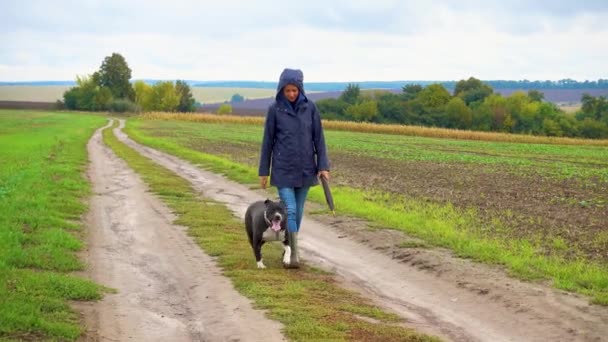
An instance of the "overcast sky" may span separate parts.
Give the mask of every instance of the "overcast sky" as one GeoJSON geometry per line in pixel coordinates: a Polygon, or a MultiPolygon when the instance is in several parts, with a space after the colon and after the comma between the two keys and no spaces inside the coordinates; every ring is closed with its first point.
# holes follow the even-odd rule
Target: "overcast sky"
{"type": "Polygon", "coordinates": [[[0,13],[0,81],[53,80],[73,80],[76,75],[89,74],[97,70],[105,56],[117,51],[126,58],[135,78],[209,80],[256,80],[275,81],[283,67],[301,68],[307,81],[424,80],[456,80],[472,76],[483,79],[552,79],[573,78],[578,80],[608,78],[608,0],[588,1],[530,1],[520,0],[482,1],[329,0],[273,1],[260,0],[134,1],[124,0],[76,1],[58,0],[52,1],[4,0],[0,13]]]}

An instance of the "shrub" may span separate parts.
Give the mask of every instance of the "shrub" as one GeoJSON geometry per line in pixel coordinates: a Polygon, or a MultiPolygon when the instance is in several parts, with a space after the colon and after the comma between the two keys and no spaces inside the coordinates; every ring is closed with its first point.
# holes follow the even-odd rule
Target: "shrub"
{"type": "Polygon", "coordinates": [[[116,113],[124,113],[128,112],[133,113],[138,113],[142,110],[141,109],[138,105],[131,101],[127,99],[113,99],[108,105],[109,112],[110,111],[116,113]]]}
{"type": "Polygon", "coordinates": [[[220,105],[217,111],[217,114],[232,114],[232,106],[229,104],[223,104],[221,105],[220,105]]]}

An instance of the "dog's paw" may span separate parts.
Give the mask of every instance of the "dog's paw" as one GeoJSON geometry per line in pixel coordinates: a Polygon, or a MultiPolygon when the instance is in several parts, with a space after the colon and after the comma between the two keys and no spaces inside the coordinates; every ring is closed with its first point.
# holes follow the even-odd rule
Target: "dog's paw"
{"type": "Polygon", "coordinates": [[[265,269],[266,267],[263,262],[264,261],[261,261],[257,262],[257,268],[260,269],[265,269]]]}
{"type": "Polygon", "coordinates": [[[289,265],[291,261],[291,250],[290,246],[284,246],[283,263],[285,265],[289,265]]]}

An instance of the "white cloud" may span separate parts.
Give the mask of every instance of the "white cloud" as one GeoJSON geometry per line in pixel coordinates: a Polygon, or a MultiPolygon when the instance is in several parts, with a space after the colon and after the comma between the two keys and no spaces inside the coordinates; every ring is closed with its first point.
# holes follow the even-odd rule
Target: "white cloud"
{"type": "Polygon", "coordinates": [[[424,2],[380,1],[312,1],[305,2],[247,1],[226,0],[207,3],[175,0],[171,2],[82,1],[74,4],[36,1],[10,1],[0,18],[0,40],[6,48],[0,51],[0,81],[53,79],[58,80],[74,79],[77,74],[91,73],[97,69],[104,57],[115,51],[123,54],[133,70],[133,78],[220,80],[232,79],[275,80],[284,66],[302,68],[307,81],[415,80],[435,80],[458,79],[474,76],[483,79],[558,79],[563,78],[588,79],[607,78],[608,42],[608,17],[605,2],[589,1],[572,7],[572,2],[557,1],[540,8],[525,1],[499,2],[463,1],[459,2],[435,1],[424,2]]]}

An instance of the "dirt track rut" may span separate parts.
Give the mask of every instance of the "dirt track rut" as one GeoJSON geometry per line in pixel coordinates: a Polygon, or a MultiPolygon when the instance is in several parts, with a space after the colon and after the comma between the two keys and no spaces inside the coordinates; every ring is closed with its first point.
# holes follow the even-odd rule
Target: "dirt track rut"
{"type": "Polygon", "coordinates": [[[173,216],[163,204],[146,190],[146,186],[134,172],[103,143],[99,129],[88,143],[90,166],[88,174],[93,185],[94,194],[90,203],[90,210],[86,219],[88,228],[88,246],[84,257],[89,266],[87,273],[93,280],[117,290],[117,294],[108,294],[99,303],[86,303],[80,305],[86,321],[87,333],[83,339],[89,341],[282,341],[282,325],[265,317],[263,312],[253,309],[249,300],[239,295],[228,279],[223,276],[211,257],[203,253],[186,234],[184,228],[172,224],[173,216]]]}

